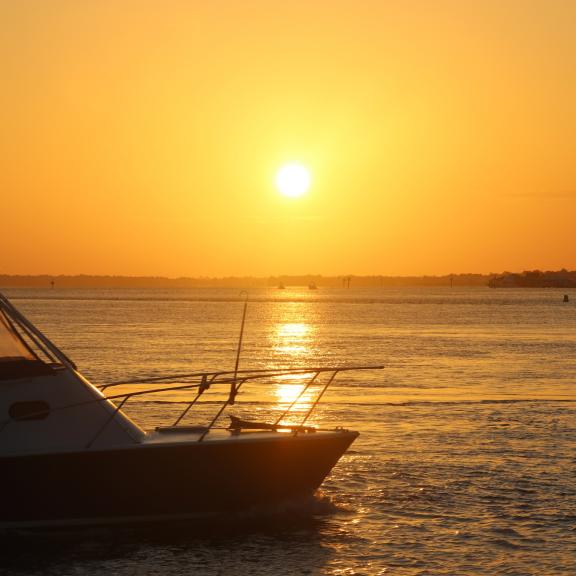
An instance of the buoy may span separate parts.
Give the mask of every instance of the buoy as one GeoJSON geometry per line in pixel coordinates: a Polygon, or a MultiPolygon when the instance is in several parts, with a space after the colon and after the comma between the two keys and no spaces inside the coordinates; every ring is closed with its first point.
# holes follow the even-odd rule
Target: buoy
{"type": "Polygon", "coordinates": [[[565,294],[563,300],[564,303],[568,303],[569,302],[569,298],[568,294],[565,294]]]}

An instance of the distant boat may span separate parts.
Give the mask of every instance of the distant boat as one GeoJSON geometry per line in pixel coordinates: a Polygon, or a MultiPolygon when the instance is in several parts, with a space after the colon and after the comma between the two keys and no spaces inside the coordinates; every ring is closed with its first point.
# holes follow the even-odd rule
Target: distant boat
{"type": "Polygon", "coordinates": [[[280,283],[277,288],[281,290],[284,290],[285,289],[285,285],[282,283],[280,283]]]}
{"type": "Polygon", "coordinates": [[[63,526],[161,521],[212,516],[312,495],[359,433],[339,428],[318,430],[305,424],[329,384],[341,371],[366,369],[370,367],[314,367],[198,372],[137,379],[138,386],[107,396],[103,392],[112,387],[136,382],[130,380],[96,387],[80,374],[74,363],[0,293],[0,465],[4,497],[0,511],[0,528],[63,526]],[[231,415],[228,428],[214,426],[227,407],[232,406],[243,383],[302,377],[306,390],[318,390],[317,397],[296,424],[280,423],[293,416],[291,404],[273,423],[247,421],[231,415]],[[148,395],[152,400],[164,391],[179,392],[174,405],[180,413],[174,422],[147,432],[124,414],[123,405],[132,398],[148,395]],[[222,389],[226,396],[207,425],[185,425],[181,423],[207,389],[222,389]],[[183,403],[181,394],[188,391],[191,397],[183,403]]]}
{"type": "Polygon", "coordinates": [[[563,302],[566,303],[570,302],[569,301],[569,297],[568,294],[565,294],[563,298],[563,302]]]}
{"type": "Polygon", "coordinates": [[[317,289],[317,285],[313,282],[309,284],[308,287],[311,290],[315,290],[317,289]]]}

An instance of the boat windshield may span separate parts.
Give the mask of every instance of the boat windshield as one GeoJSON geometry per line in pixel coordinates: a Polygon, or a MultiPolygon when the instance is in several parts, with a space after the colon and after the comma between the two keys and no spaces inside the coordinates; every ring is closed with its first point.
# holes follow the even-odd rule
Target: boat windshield
{"type": "Polygon", "coordinates": [[[14,329],[2,310],[0,310],[0,363],[13,362],[38,361],[38,358],[14,329]]]}

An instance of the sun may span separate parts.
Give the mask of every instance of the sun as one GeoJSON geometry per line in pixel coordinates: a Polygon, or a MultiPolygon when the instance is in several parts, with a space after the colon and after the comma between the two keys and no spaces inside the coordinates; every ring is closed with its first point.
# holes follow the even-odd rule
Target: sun
{"type": "Polygon", "coordinates": [[[276,176],[276,184],[279,191],[283,196],[295,198],[300,197],[308,191],[311,181],[310,174],[307,168],[297,163],[289,163],[280,168],[276,176]]]}

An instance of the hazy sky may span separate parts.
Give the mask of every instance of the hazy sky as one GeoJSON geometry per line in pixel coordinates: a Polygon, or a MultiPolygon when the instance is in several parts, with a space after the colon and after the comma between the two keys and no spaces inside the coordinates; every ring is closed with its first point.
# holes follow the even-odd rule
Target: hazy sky
{"type": "Polygon", "coordinates": [[[285,2],[266,0],[0,0],[0,190],[2,211],[0,273],[77,273],[186,276],[298,273],[345,274],[433,274],[532,269],[576,268],[576,0],[294,0],[285,2]],[[303,163],[313,175],[308,195],[291,199],[280,196],[274,186],[275,171],[289,160],[303,163]]]}

